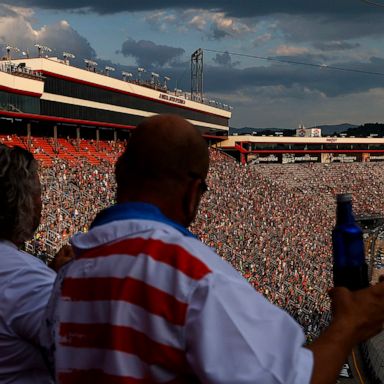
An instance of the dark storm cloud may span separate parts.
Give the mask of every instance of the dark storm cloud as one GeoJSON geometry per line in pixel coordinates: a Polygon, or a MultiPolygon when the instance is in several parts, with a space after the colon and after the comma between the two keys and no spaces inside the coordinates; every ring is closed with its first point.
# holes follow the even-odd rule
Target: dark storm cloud
{"type": "Polygon", "coordinates": [[[231,57],[228,52],[225,52],[222,54],[217,53],[213,60],[215,63],[220,65],[227,66],[231,65],[231,57]]]}
{"type": "Polygon", "coordinates": [[[232,59],[231,55],[227,52],[225,52],[221,54],[220,53],[216,53],[215,57],[212,58],[212,61],[216,64],[221,66],[232,67],[240,64],[240,62],[238,61],[233,62],[232,59]]]}
{"type": "MultiPolygon", "coordinates": [[[[225,0],[196,0],[192,1],[168,0],[159,1],[157,0],[137,1],[138,2],[115,0],[106,1],[74,0],[59,1],[55,0],[12,0],[6,0],[8,4],[56,10],[63,10],[81,12],[92,12],[100,14],[111,14],[121,12],[150,11],[162,10],[168,12],[181,11],[193,9],[201,9],[216,12],[223,12],[225,16],[247,19],[273,15],[277,21],[277,25],[287,40],[298,42],[303,41],[324,41],[345,40],[367,36],[378,36],[384,34],[384,24],[382,20],[384,13],[384,8],[373,7],[361,0],[323,0],[319,1],[301,0],[245,0],[241,1],[225,0]]],[[[207,32],[210,38],[219,39],[226,37],[229,32],[216,26],[207,32]]],[[[384,4],[384,0],[377,0],[384,4]]]]}
{"type": "Polygon", "coordinates": [[[138,65],[146,67],[151,66],[163,66],[172,63],[185,53],[184,49],[172,47],[164,45],[157,45],[151,41],[144,40],[136,41],[132,39],[127,39],[122,45],[121,51],[118,53],[122,53],[125,56],[131,56],[135,58],[138,65]]]}
{"type": "MultiPolygon", "coordinates": [[[[279,63],[267,63],[263,66],[253,67],[242,69],[230,65],[230,59],[225,55],[221,55],[219,59],[221,66],[205,64],[204,69],[204,91],[206,95],[216,95],[223,98],[233,99],[233,95],[242,94],[254,99],[267,95],[270,100],[291,98],[308,102],[308,97],[319,97],[317,95],[323,95],[329,98],[352,95],[358,93],[362,93],[381,86],[384,81],[384,76],[373,75],[351,72],[279,63]]],[[[187,92],[190,88],[190,62],[183,62],[176,66],[168,67],[165,74],[163,68],[154,66],[150,69],[160,74],[160,79],[165,75],[172,77],[168,83],[169,89],[180,88],[187,92]]],[[[341,62],[333,65],[340,67],[375,72],[380,72],[384,65],[384,59],[378,58],[372,58],[369,62],[364,63],[350,62],[341,62]]],[[[121,71],[128,71],[132,73],[135,80],[138,76],[136,66],[124,66],[97,59],[99,71],[106,65],[111,65],[117,69],[111,76],[121,79],[121,71]]],[[[150,71],[142,75],[142,79],[150,79],[150,71]]],[[[292,60],[303,60],[301,56],[288,58],[292,60]]]]}
{"type": "MultiPolygon", "coordinates": [[[[216,55],[212,60],[216,65],[209,65],[206,60],[204,67],[204,90],[206,94],[224,95],[228,97],[240,93],[251,95],[256,98],[261,91],[265,92],[269,89],[273,90],[268,95],[269,99],[288,97],[293,97],[299,100],[307,100],[309,94],[322,94],[329,97],[345,96],[368,91],[384,84],[384,76],[373,75],[361,73],[334,70],[322,68],[273,62],[266,62],[264,66],[256,66],[243,69],[233,66],[237,63],[232,63],[230,55],[225,53],[216,55]]],[[[190,89],[190,67],[188,61],[179,65],[168,68],[166,75],[171,77],[170,89],[179,88],[186,90],[190,89]]],[[[341,62],[332,64],[338,67],[364,71],[384,73],[384,58],[372,58],[367,62],[341,62]]],[[[295,61],[316,62],[316,59],[320,60],[321,56],[302,55],[297,57],[284,57],[284,59],[295,61]]],[[[162,75],[162,68],[151,68],[162,75]]],[[[136,75],[136,67],[130,70],[136,75]]]]}
{"type": "MultiPolygon", "coordinates": [[[[335,70],[280,63],[273,63],[272,65],[268,65],[243,69],[230,68],[226,67],[213,67],[205,66],[204,81],[206,91],[227,94],[235,93],[242,90],[254,90],[259,87],[282,87],[286,90],[293,89],[302,89],[302,98],[307,97],[303,90],[308,90],[321,93],[329,97],[333,97],[367,91],[370,89],[380,87],[384,80],[384,75],[382,76],[335,70]]],[[[372,58],[368,63],[362,63],[346,62],[335,64],[336,67],[355,69],[373,72],[383,72],[384,64],[384,60],[380,58],[372,58]]],[[[293,60],[297,60],[297,58],[289,58],[293,60]]],[[[296,97],[300,98],[300,94],[296,97]]]]}
{"type": "Polygon", "coordinates": [[[88,9],[91,11],[103,14],[108,13],[158,10],[159,9],[182,9],[199,8],[225,12],[228,16],[241,17],[249,17],[262,16],[279,13],[308,15],[319,14],[339,14],[343,16],[365,13],[373,13],[378,10],[368,5],[360,0],[323,0],[319,1],[297,0],[243,0],[239,3],[232,0],[212,0],[208,1],[204,0],[185,1],[175,0],[163,0],[160,2],[157,0],[135,1],[137,2],[130,1],[112,0],[108,1],[72,0],[61,1],[55,0],[13,0],[12,5],[21,5],[29,7],[38,7],[48,9],[88,9]]]}
{"type": "Polygon", "coordinates": [[[384,8],[379,8],[383,11],[372,14],[339,14],[335,13],[326,15],[314,15],[310,18],[302,15],[279,15],[276,27],[283,31],[284,35],[287,40],[298,42],[347,40],[367,36],[381,36],[384,32],[384,23],[382,22],[384,15],[384,8]]]}

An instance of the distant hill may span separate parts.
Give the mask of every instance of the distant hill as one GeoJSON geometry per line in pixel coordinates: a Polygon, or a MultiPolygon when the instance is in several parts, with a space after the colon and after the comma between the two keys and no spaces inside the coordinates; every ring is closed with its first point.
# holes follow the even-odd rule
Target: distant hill
{"type": "Polygon", "coordinates": [[[359,126],[347,123],[342,123],[344,124],[334,125],[324,125],[316,126],[316,128],[321,128],[323,137],[324,136],[338,134],[348,131],[350,129],[356,128],[359,126]]]}
{"type": "Polygon", "coordinates": [[[349,136],[362,137],[366,137],[369,135],[374,135],[380,137],[384,137],[384,124],[378,123],[367,123],[365,124],[357,127],[349,128],[346,133],[349,136]]]}
{"type": "MultiPolygon", "coordinates": [[[[252,134],[256,133],[258,135],[273,135],[277,132],[282,132],[284,136],[291,136],[295,134],[296,128],[254,128],[250,127],[236,128],[231,128],[230,126],[229,133],[231,135],[236,134],[241,135],[252,134]]],[[[326,136],[335,134],[339,134],[358,127],[359,126],[347,123],[342,124],[334,125],[324,125],[316,126],[316,128],[321,128],[323,136],[326,136]]],[[[315,128],[313,127],[306,127],[309,128],[315,128]]]]}
{"type": "Polygon", "coordinates": [[[256,133],[257,135],[261,135],[263,134],[268,135],[272,135],[276,132],[282,132],[285,136],[290,136],[295,133],[295,129],[279,128],[254,128],[250,127],[236,128],[231,128],[230,126],[229,133],[231,135],[235,134],[242,135],[252,134],[256,133]]]}

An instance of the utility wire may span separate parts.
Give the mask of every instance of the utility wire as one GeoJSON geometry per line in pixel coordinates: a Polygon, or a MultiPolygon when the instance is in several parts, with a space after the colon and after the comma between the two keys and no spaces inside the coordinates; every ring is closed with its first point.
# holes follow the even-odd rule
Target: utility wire
{"type": "Polygon", "coordinates": [[[328,69],[341,71],[350,72],[373,75],[384,76],[384,73],[382,72],[369,71],[356,69],[339,67],[325,64],[312,63],[281,59],[277,58],[245,54],[233,52],[223,51],[208,49],[203,49],[204,51],[209,52],[224,54],[228,54],[230,55],[251,58],[282,63],[316,67],[322,69],[328,69]]]}
{"type": "Polygon", "coordinates": [[[382,2],[381,4],[374,1],[368,0],[361,0],[361,1],[370,5],[381,7],[384,7],[384,5],[382,2]]]}

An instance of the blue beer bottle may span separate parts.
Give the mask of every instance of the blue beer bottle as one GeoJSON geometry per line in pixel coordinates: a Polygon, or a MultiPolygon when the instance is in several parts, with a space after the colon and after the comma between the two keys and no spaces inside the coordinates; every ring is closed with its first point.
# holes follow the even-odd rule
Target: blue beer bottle
{"type": "Polygon", "coordinates": [[[352,209],[352,198],[351,194],[338,194],[336,200],[337,204],[336,215],[336,224],[332,232],[333,254],[333,279],[335,287],[342,286],[352,290],[358,290],[369,286],[368,269],[365,259],[364,242],[362,229],[356,223],[352,209]]]}

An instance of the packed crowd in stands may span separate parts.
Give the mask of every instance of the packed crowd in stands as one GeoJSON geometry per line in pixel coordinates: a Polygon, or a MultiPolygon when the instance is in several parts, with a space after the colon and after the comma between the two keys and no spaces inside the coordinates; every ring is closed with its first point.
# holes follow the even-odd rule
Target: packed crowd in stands
{"type": "MultiPolygon", "coordinates": [[[[318,334],[329,320],[329,302],[326,291],[331,287],[331,233],[335,216],[335,193],[352,192],[355,212],[363,214],[384,214],[384,167],[379,163],[330,164],[242,165],[220,151],[211,149],[211,166],[207,181],[210,190],[203,198],[199,214],[191,229],[206,244],[215,248],[222,257],[236,267],[253,286],[272,302],[287,310],[302,324],[309,338],[318,334]]],[[[42,163],[40,172],[43,188],[43,219],[35,238],[27,247],[32,252],[39,255],[51,255],[77,231],[85,231],[98,211],[114,202],[114,162],[124,145],[120,142],[113,155],[105,159],[100,159],[97,165],[84,161],[71,162],[58,156],[50,160],[49,165],[42,163]]],[[[85,141],[83,147],[94,145],[85,141]]]]}
{"type": "Polygon", "coordinates": [[[326,291],[332,286],[331,277],[331,233],[335,218],[335,194],[349,192],[353,194],[355,213],[360,214],[384,214],[383,184],[384,178],[384,170],[381,163],[327,164],[258,165],[242,166],[219,152],[212,152],[211,159],[212,165],[208,181],[212,190],[205,198],[198,219],[194,225],[194,230],[208,244],[218,249],[218,253],[229,261],[261,292],[271,301],[287,310],[306,328],[308,334],[316,335],[329,320],[329,303],[326,291]]]}
{"type": "Polygon", "coordinates": [[[34,253],[42,255],[52,255],[59,246],[68,242],[69,236],[78,231],[86,231],[90,223],[97,213],[114,201],[114,180],[112,164],[105,161],[95,166],[86,162],[70,165],[65,161],[56,158],[49,167],[41,167],[40,174],[42,186],[42,197],[43,203],[42,222],[31,245],[34,253]]]}

